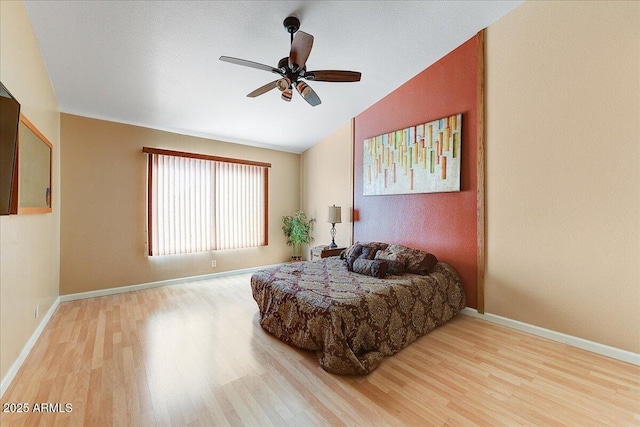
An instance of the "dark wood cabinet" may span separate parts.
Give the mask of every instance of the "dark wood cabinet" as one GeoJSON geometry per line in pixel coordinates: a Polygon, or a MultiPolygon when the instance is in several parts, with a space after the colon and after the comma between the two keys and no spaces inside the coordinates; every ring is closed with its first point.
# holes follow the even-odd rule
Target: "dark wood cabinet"
{"type": "Polygon", "coordinates": [[[328,257],[334,256],[338,256],[346,247],[341,247],[330,249],[326,246],[317,246],[312,248],[311,249],[311,261],[317,260],[328,257]]]}

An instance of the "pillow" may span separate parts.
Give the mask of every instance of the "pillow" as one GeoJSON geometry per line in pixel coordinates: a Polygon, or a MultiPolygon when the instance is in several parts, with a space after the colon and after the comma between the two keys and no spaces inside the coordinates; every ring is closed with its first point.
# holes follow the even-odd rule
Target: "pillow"
{"type": "MultiPolygon", "coordinates": [[[[361,243],[362,246],[372,248],[374,252],[374,257],[378,250],[383,250],[389,246],[387,243],[381,242],[368,242],[364,243],[361,243]]],[[[373,255],[372,258],[370,259],[373,259],[373,255]]]]}
{"type": "Polygon", "coordinates": [[[378,260],[370,260],[362,258],[358,258],[353,261],[352,266],[352,271],[359,274],[369,275],[370,276],[379,278],[383,278],[387,275],[388,266],[386,261],[378,260]]]}
{"type": "Polygon", "coordinates": [[[423,251],[416,249],[410,249],[410,253],[407,258],[407,262],[406,267],[408,272],[417,274],[426,275],[432,272],[438,260],[433,254],[423,251]]]}
{"type": "Polygon", "coordinates": [[[389,245],[387,243],[379,242],[356,242],[351,246],[343,251],[340,255],[340,259],[343,259],[347,260],[351,257],[356,253],[356,258],[361,256],[362,252],[365,248],[369,248],[366,254],[366,259],[374,259],[375,255],[379,250],[384,249],[389,245]]]}
{"type": "Polygon", "coordinates": [[[354,244],[348,248],[342,251],[340,255],[340,259],[348,260],[353,257],[357,258],[361,255],[363,247],[358,243],[354,244]]]}
{"type": "Polygon", "coordinates": [[[387,274],[392,275],[401,275],[405,272],[406,268],[405,269],[405,264],[399,261],[387,260],[379,260],[386,263],[388,267],[387,272],[387,274]]]}
{"type": "Polygon", "coordinates": [[[362,249],[361,254],[357,257],[369,260],[373,260],[378,250],[372,247],[363,246],[362,249]]]}
{"type": "Polygon", "coordinates": [[[345,259],[348,271],[353,271],[353,264],[355,260],[359,258],[362,254],[363,248],[359,243],[352,245],[352,247],[344,251],[343,252],[346,258],[345,259]]]}
{"type": "Polygon", "coordinates": [[[356,244],[350,254],[346,259],[347,268],[349,271],[353,271],[353,264],[355,260],[361,258],[366,260],[366,255],[370,252],[369,248],[365,248],[359,244],[356,244]],[[365,255],[363,256],[364,249],[366,249],[365,255]]]}
{"type": "Polygon", "coordinates": [[[433,269],[438,261],[434,255],[422,250],[410,248],[400,245],[395,245],[390,245],[383,250],[376,253],[375,259],[394,261],[399,262],[403,264],[407,272],[417,274],[425,275],[430,273],[433,269]]]}
{"type": "Polygon", "coordinates": [[[405,253],[408,248],[401,245],[392,244],[386,248],[377,252],[374,259],[380,259],[399,262],[406,266],[407,260],[407,256],[405,253]]]}

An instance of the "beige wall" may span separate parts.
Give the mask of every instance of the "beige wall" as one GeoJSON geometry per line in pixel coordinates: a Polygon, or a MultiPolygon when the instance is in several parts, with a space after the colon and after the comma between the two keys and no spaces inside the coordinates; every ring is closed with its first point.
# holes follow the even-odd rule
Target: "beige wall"
{"type": "Polygon", "coordinates": [[[640,352],[640,2],[526,2],[487,29],[487,242],[486,311],[492,313],[629,351],[640,352]]]}
{"type": "Polygon", "coordinates": [[[61,114],[61,137],[65,142],[62,152],[62,181],[65,187],[61,226],[61,269],[60,294],[68,294],[220,272],[276,263],[285,261],[291,256],[280,227],[281,217],[297,210],[300,204],[299,155],[182,135],[145,128],[70,115],[61,114]],[[260,248],[160,257],[148,257],[145,252],[146,206],[146,156],[141,152],[144,146],[237,158],[272,163],[269,175],[269,245],[260,248]],[[210,267],[213,259],[217,260],[217,268],[210,267]]]}
{"type": "Polygon", "coordinates": [[[0,217],[0,374],[3,381],[8,371],[58,295],[60,250],[60,160],[60,116],[55,96],[23,3],[19,1],[0,1],[0,79],[21,104],[21,112],[53,143],[53,213],[0,217]],[[35,307],[39,304],[39,318],[35,319],[35,307]]]}
{"type": "MultiPolygon", "coordinates": [[[[301,205],[303,210],[311,217],[316,219],[314,230],[314,240],[310,246],[323,245],[328,245],[331,241],[330,231],[331,225],[327,223],[328,207],[334,204],[341,207],[342,223],[336,225],[336,245],[341,246],[350,246],[352,235],[352,189],[353,165],[352,154],[352,125],[349,123],[339,128],[304,152],[301,157],[301,180],[302,184],[301,205]]],[[[305,253],[309,257],[309,250],[305,253]]]]}

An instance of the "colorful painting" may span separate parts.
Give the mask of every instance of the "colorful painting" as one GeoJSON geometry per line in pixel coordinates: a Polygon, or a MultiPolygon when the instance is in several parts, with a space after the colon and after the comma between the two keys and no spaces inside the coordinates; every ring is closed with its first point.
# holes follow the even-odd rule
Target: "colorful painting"
{"type": "Polygon", "coordinates": [[[407,194],[460,191],[461,147],[461,129],[462,113],[441,119],[366,139],[363,143],[363,195],[407,194]]]}

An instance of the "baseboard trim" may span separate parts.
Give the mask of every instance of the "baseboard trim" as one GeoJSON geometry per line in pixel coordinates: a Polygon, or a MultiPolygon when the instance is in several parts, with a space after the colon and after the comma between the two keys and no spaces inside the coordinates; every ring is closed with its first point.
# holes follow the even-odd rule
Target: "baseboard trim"
{"type": "Polygon", "coordinates": [[[519,321],[488,313],[480,314],[474,309],[467,307],[462,310],[461,313],[516,330],[572,346],[618,360],[640,366],[640,354],[602,344],[559,332],[529,324],[519,321]]]}
{"type": "MultiPolygon", "coordinates": [[[[157,287],[173,285],[194,281],[256,272],[269,266],[256,267],[209,274],[147,283],[65,295],[57,297],[30,338],[25,345],[17,359],[13,363],[0,383],[0,398],[3,396],[61,302],[65,302],[129,292],[157,287]]],[[[544,328],[489,313],[480,314],[474,309],[466,307],[460,313],[496,324],[575,347],[618,360],[640,366],[640,354],[635,353],[544,328]]]]}
{"type": "Polygon", "coordinates": [[[57,297],[29,339],[24,346],[22,350],[17,358],[10,367],[5,376],[0,382],[0,399],[9,387],[13,380],[43,331],[61,302],[61,298],[57,297]]]}
{"type": "Polygon", "coordinates": [[[179,278],[134,285],[125,286],[71,294],[61,295],[60,302],[65,302],[91,298],[117,294],[137,291],[152,288],[180,284],[200,280],[204,280],[228,276],[251,273],[274,266],[283,265],[282,264],[276,264],[264,266],[260,266],[209,274],[179,278]]]}

